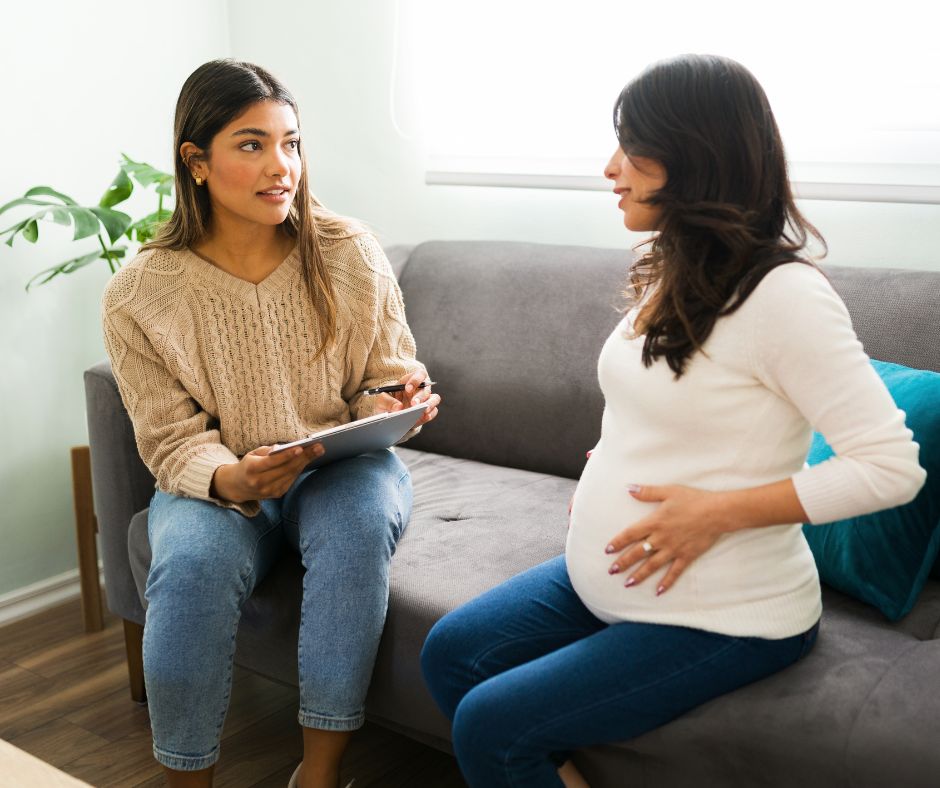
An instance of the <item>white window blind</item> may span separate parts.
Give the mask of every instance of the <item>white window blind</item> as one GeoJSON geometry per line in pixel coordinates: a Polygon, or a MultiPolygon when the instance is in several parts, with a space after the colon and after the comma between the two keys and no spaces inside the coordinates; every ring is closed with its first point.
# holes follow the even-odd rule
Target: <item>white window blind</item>
{"type": "Polygon", "coordinates": [[[425,0],[399,0],[392,95],[395,119],[408,135],[419,139],[427,157],[427,182],[607,189],[599,173],[616,143],[611,120],[613,104],[622,86],[652,61],[689,51],[730,56],[747,66],[766,89],[783,135],[798,193],[807,198],[940,202],[940,56],[932,3],[904,0],[888,3],[791,0],[785,4],[714,0],[709,3],[668,0],[644,3],[591,0],[578,4],[548,0],[476,0],[472,3],[425,0]]]}

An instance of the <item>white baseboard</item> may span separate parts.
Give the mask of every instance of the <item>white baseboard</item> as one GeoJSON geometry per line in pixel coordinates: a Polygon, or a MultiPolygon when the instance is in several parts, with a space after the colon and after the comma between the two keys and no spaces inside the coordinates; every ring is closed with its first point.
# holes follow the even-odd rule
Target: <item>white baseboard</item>
{"type": "MultiPolygon", "coordinates": [[[[64,602],[80,596],[80,584],[78,568],[4,594],[0,596],[0,626],[34,615],[64,602]]],[[[99,583],[102,580],[99,562],[99,583]]]]}

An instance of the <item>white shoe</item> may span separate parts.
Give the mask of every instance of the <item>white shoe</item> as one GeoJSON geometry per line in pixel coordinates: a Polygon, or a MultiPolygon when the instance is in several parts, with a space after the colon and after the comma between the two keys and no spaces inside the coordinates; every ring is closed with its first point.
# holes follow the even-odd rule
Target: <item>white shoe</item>
{"type": "MultiPolygon", "coordinates": [[[[288,784],[288,788],[297,788],[297,784],[300,770],[302,765],[302,763],[297,766],[290,779],[288,784]]],[[[355,781],[354,777],[344,788],[352,788],[355,781]]]]}

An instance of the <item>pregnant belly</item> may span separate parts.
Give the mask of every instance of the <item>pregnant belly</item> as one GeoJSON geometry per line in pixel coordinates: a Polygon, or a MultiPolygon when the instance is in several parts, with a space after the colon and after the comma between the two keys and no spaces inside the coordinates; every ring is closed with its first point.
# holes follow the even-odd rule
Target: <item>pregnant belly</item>
{"type": "MultiPolygon", "coordinates": [[[[572,507],[571,522],[566,549],[569,574],[573,585],[583,600],[589,604],[592,596],[609,594],[614,587],[622,589],[626,574],[610,575],[608,570],[615,556],[605,553],[605,548],[617,534],[654,511],[659,504],[639,502],[626,489],[633,479],[625,479],[622,467],[615,474],[607,472],[595,455],[587,465],[578,485],[572,507]]],[[[655,584],[647,580],[642,586],[655,588],[655,584]]]]}

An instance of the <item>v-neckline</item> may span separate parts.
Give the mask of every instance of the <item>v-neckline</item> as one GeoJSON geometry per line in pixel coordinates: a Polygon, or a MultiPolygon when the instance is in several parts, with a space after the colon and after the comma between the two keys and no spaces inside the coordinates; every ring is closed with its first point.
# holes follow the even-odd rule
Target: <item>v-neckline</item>
{"type": "Polygon", "coordinates": [[[276,293],[282,291],[300,271],[300,262],[298,248],[296,245],[291,251],[266,277],[256,284],[228,272],[213,263],[207,258],[196,252],[191,248],[186,248],[195,269],[204,279],[223,290],[253,300],[260,298],[262,294],[276,293]]]}

